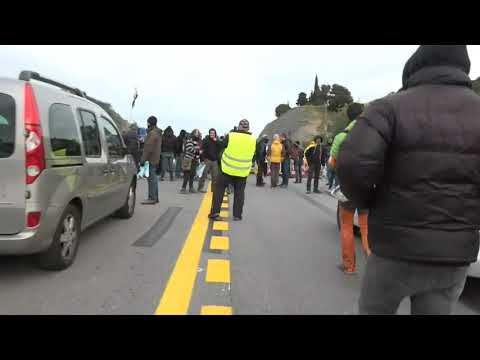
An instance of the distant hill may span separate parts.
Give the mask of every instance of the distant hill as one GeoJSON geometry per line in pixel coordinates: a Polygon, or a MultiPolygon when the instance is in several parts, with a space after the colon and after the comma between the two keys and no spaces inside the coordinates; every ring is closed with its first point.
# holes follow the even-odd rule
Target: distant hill
{"type": "Polygon", "coordinates": [[[291,139],[300,141],[303,144],[307,143],[312,140],[314,136],[318,134],[327,137],[332,137],[342,130],[347,126],[348,120],[345,109],[339,112],[327,112],[325,106],[319,106],[308,105],[294,108],[283,114],[278,118],[267,125],[260,135],[266,134],[271,139],[274,134],[279,134],[283,132],[290,134],[291,139]]]}

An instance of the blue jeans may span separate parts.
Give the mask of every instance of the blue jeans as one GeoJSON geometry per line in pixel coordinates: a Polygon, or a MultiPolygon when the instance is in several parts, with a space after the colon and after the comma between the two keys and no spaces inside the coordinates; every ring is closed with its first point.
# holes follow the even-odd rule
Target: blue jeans
{"type": "Polygon", "coordinates": [[[282,185],[288,186],[290,174],[290,160],[288,157],[282,164],[282,185]]]}
{"type": "Polygon", "coordinates": [[[334,170],[329,166],[327,166],[327,173],[328,185],[329,189],[332,189],[336,184],[336,174],[334,170]]]}
{"type": "Polygon", "coordinates": [[[149,200],[159,201],[158,186],[158,180],[156,170],[157,172],[157,166],[150,164],[149,168],[148,187],[148,196],[149,200]]]}
{"type": "Polygon", "coordinates": [[[181,168],[182,156],[180,153],[180,155],[176,155],[175,160],[175,176],[178,178],[182,177],[181,176],[182,170],[181,168]]]}

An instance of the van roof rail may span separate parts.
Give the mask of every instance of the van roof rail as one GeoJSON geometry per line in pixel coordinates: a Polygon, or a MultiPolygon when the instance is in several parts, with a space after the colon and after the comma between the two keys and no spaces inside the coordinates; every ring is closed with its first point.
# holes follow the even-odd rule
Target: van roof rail
{"type": "Polygon", "coordinates": [[[28,81],[33,80],[31,79],[36,80],[42,82],[58,87],[80,97],[87,98],[87,97],[86,93],[77,88],[73,88],[64,84],[42,76],[39,73],[31,71],[22,71],[19,76],[19,80],[28,81]]]}

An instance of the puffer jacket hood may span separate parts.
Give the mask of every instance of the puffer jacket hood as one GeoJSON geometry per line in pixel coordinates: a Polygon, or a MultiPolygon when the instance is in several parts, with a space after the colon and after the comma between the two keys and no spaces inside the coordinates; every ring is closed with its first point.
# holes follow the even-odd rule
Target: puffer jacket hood
{"type": "Polygon", "coordinates": [[[468,76],[470,69],[470,61],[466,45],[421,45],[407,62],[403,70],[402,83],[402,90],[422,84],[447,84],[469,86],[471,87],[471,81],[468,76]]]}
{"type": "Polygon", "coordinates": [[[164,135],[167,137],[169,137],[174,136],[174,132],[172,128],[170,127],[172,126],[168,126],[164,131],[164,135]]]}

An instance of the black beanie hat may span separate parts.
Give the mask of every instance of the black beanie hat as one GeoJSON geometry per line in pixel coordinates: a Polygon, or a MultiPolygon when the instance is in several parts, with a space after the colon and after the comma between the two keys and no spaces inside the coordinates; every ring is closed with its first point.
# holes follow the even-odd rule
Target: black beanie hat
{"type": "Polygon", "coordinates": [[[154,116],[150,116],[147,120],[148,125],[152,126],[156,126],[157,124],[157,118],[154,116]]]}

